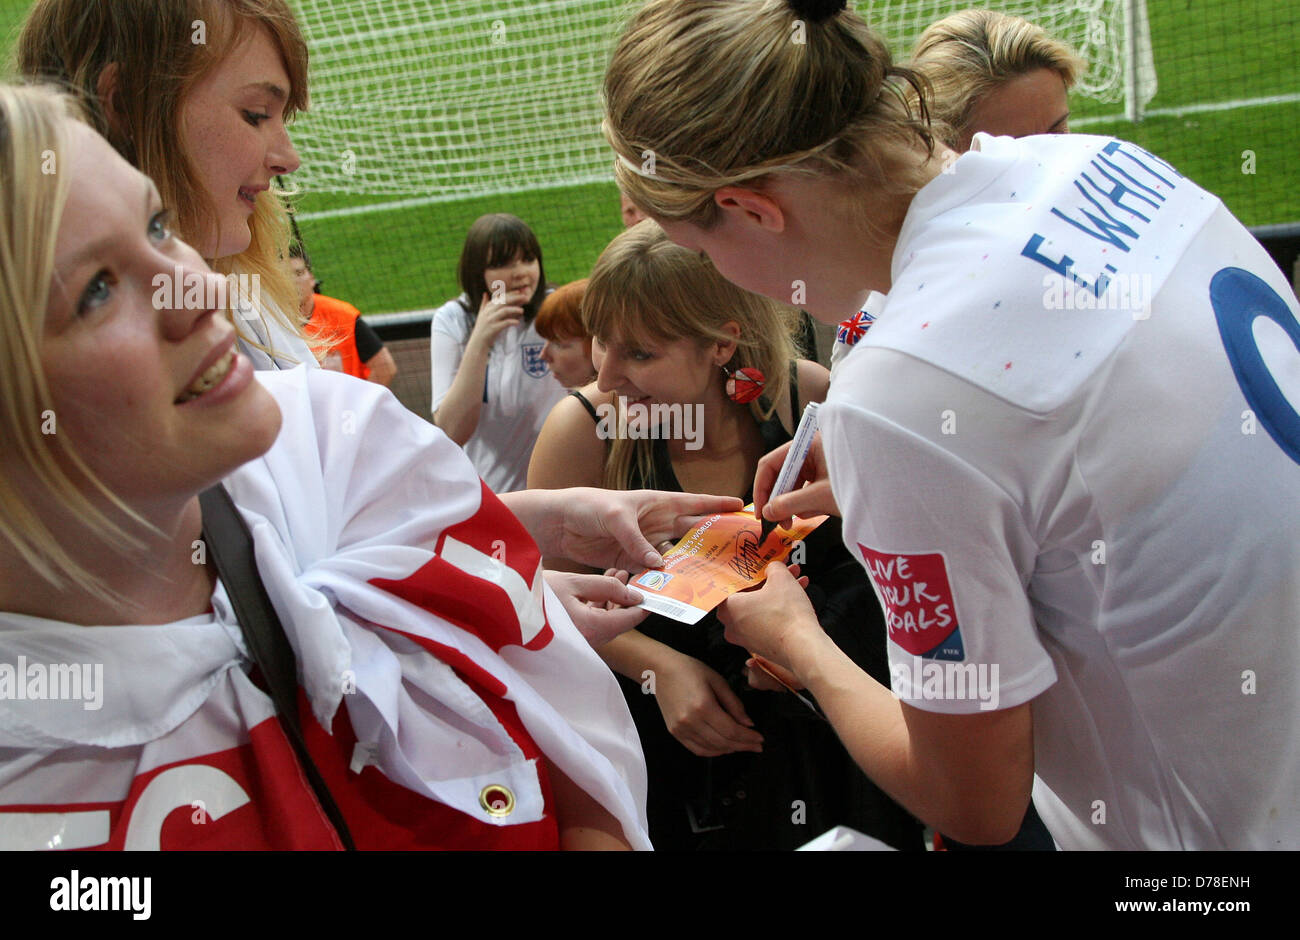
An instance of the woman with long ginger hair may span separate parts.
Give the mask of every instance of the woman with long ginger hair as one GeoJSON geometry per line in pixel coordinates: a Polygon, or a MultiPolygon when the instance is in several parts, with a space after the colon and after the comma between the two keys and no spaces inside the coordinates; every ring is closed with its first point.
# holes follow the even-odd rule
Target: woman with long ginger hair
{"type": "MultiPolygon", "coordinates": [[[[299,159],[286,129],[296,112],[307,107],[308,50],[298,22],[285,0],[116,0],[96,4],[80,0],[36,0],[16,43],[17,72],[77,91],[93,125],[125,159],[153,179],[168,206],[174,207],[176,229],[225,280],[224,299],[243,350],[258,368],[289,368],[299,363],[317,364],[303,337],[296,290],[287,267],[288,217],[274,179],[298,169],[299,159]]],[[[165,293],[184,297],[189,284],[174,284],[165,293]]],[[[214,284],[204,300],[223,296],[214,284]]],[[[159,284],[177,277],[173,270],[159,284]]]]}

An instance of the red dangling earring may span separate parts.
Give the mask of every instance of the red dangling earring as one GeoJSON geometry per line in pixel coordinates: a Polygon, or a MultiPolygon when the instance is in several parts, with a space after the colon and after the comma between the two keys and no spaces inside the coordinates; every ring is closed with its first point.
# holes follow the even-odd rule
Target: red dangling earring
{"type": "Polygon", "coordinates": [[[765,375],[761,370],[753,367],[744,367],[732,371],[724,363],[721,367],[725,377],[725,393],[730,400],[740,404],[748,403],[758,398],[762,393],[765,383],[765,375]]]}

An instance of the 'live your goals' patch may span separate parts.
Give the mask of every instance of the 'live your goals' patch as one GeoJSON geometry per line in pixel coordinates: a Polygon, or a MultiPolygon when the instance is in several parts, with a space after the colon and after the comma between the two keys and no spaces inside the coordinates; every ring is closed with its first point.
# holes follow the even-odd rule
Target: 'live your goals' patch
{"type": "Polygon", "coordinates": [[[859,547],[884,609],[889,638],[907,652],[917,656],[945,660],[963,660],[964,651],[943,553],[905,554],[879,552],[859,543],[859,547]]]}

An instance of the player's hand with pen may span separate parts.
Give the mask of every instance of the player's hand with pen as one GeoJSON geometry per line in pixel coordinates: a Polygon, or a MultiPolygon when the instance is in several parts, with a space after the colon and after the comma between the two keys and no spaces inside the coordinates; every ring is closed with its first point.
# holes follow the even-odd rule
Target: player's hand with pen
{"type": "Polygon", "coordinates": [[[793,441],[767,454],[759,461],[755,477],[753,491],[755,515],[788,525],[791,516],[810,517],[824,514],[840,516],[832,491],[822,449],[821,436],[819,432],[813,440],[805,460],[789,492],[772,497],[771,493],[793,441]]]}

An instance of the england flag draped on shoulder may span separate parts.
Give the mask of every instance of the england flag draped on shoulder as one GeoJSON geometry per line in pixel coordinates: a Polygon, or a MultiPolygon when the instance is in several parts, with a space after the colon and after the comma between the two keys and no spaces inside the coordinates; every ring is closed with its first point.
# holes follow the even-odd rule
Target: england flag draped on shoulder
{"type": "MultiPolygon", "coordinates": [[[[282,407],[284,428],[274,448],[224,481],[251,529],[260,574],[298,658],[303,735],[360,848],[552,848],[558,833],[546,765],[557,768],[619,820],[632,847],[645,848],[645,766],[636,733],[615,682],[543,582],[537,545],[478,478],[465,455],[437,430],[407,414],[386,391],[316,370],[258,374],[282,407]]],[[[23,692],[41,691],[25,676],[64,665],[62,691],[72,691],[71,676],[102,676],[93,698],[43,695],[0,695],[0,848],[215,849],[329,849],[340,844],[294,761],[270,700],[248,676],[249,660],[225,590],[217,586],[212,613],[165,625],[90,628],[0,613],[0,663],[24,662],[23,692]]]]}

